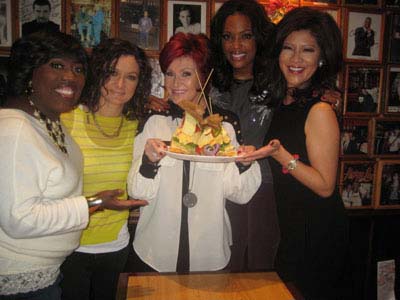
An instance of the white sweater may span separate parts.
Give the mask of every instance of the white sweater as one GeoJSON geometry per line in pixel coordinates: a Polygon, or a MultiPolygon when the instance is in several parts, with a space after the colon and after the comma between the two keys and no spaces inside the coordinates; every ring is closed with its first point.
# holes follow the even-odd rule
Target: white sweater
{"type": "MultiPolygon", "coordinates": [[[[157,175],[154,179],[145,178],[139,172],[145,143],[148,138],[158,138],[165,141],[169,141],[178,124],[181,120],[155,115],[146,122],[143,132],[135,139],[134,161],[128,179],[128,194],[134,198],[149,200],[149,205],[141,208],[139,221],[137,227],[133,244],[136,252],[143,261],[159,272],[172,272],[176,270],[181,221],[182,177],[182,161],[166,156],[161,160],[157,175]]],[[[194,182],[189,185],[198,198],[196,206],[189,208],[188,217],[190,257],[190,271],[210,271],[222,269],[226,266],[230,258],[231,230],[229,218],[225,209],[225,198],[240,204],[247,203],[257,190],[261,182],[261,175],[258,163],[254,163],[248,170],[240,174],[235,162],[227,163],[195,163],[191,162],[190,173],[191,182],[194,176],[194,182]]],[[[233,128],[229,123],[224,123],[225,128],[233,141],[233,145],[237,145],[233,128]]]]}
{"type": "Polygon", "coordinates": [[[0,275],[14,274],[21,271],[12,267],[11,261],[26,262],[27,267],[24,272],[34,272],[35,268],[42,269],[48,266],[61,265],[66,256],[78,247],[81,230],[87,226],[88,220],[88,209],[86,199],[81,195],[82,189],[82,156],[79,148],[65,130],[68,155],[61,152],[49,136],[44,126],[31,116],[19,110],[7,109],[0,109],[0,116],[0,226],[0,275]]]}

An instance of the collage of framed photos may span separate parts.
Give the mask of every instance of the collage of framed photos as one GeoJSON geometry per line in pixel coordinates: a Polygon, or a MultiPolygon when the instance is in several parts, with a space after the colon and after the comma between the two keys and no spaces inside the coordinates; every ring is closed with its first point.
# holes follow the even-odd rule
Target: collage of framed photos
{"type": "MultiPolygon", "coordinates": [[[[353,209],[376,208],[400,208],[400,10],[400,0],[259,0],[271,15],[276,8],[280,9],[291,6],[311,6],[329,13],[334,17],[342,31],[344,43],[343,53],[344,59],[343,71],[337,79],[344,96],[339,111],[341,118],[340,171],[338,183],[346,207],[353,209]]],[[[76,36],[85,48],[90,49],[106,37],[119,37],[134,42],[144,49],[150,58],[153,69],[152,84],[152,94],[158,97],[163,97],[163,78],[158,62],[158,55],[165,42],[174,34],[178,32],[204,33],[209,34],[210,20],[225,0],[15,0],[0,0],[0,57],[1,62],[6,59],[13,41],[19,37],[46,26],[47,30],[60,30],[76,36]]]]}

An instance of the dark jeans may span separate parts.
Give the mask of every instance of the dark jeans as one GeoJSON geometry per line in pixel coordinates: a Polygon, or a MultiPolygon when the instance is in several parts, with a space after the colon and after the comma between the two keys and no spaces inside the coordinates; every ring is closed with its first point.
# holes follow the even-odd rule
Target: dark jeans
{"type": "Polygon", "coordinates": [[[63,280],[61,281],[62,295],[62,300],[87,300],[91,299],[96,300],[114,300],[115,298],[119,275],[124,269],[127,260],[130,244],[124,249],[114,252],[94,254],[75,252],[68,257],[61,267],[61,271],[63,275],[63,280]]]}
{"type": "Polygon", "coordinates": [[[30,292],[4,296],[0,295],[0,300],[60,300],[61,298],[61,290],[59,285],[61,280],[61,276],[60,274],[55,282],[51,285],[45,288],[30,292]]]}

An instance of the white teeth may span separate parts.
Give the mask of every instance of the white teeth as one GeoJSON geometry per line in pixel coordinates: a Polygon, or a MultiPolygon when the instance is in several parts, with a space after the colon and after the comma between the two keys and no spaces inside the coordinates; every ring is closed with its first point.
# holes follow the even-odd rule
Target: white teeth
{"type": "Polygon", "coordinates": [[[302,71],[303,69],[304,68],[296,67],[298,68],[294,67],[289,67],[289,70],[296,72],[302,71]]]}
{"type": "Polygon", "coordinates": [[[232,57],[235,59],[239,59],[245,56],[245,54],[232,54],[232,57]]]}
{"type": "Polygon", "coordinates": [[[62,95],[66,96],[70,96],[74,94],[74,92],[71,88],[65,87],[63,88],[56,89],[56,92],[62,95]]]}

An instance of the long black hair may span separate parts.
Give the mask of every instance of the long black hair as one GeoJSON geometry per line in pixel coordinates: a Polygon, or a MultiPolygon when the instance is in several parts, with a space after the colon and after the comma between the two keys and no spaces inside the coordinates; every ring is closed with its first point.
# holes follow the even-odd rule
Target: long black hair
{"type": "Polygon", "coordinates": [[[211,34],[210,36],[212,45],[214,74],[213,79],[213,86],[222,92],[227,91],[230,87],[234,79],[232,67],[227,60],[222,48],[222,37],[226,20],[230,16],[236,14],[240,14],[248,17],[251,23],[253,34],[254,34],[257,48],[253,66],[253,84],[251,92],[255,94],[259,94],[268,89],[271,76],[269,71],[271,63],[270,59],[275,30],[275,25],[269,19],[263,6],[254,0],[229,0],[223,4],[211,21],[211,34]]]}

